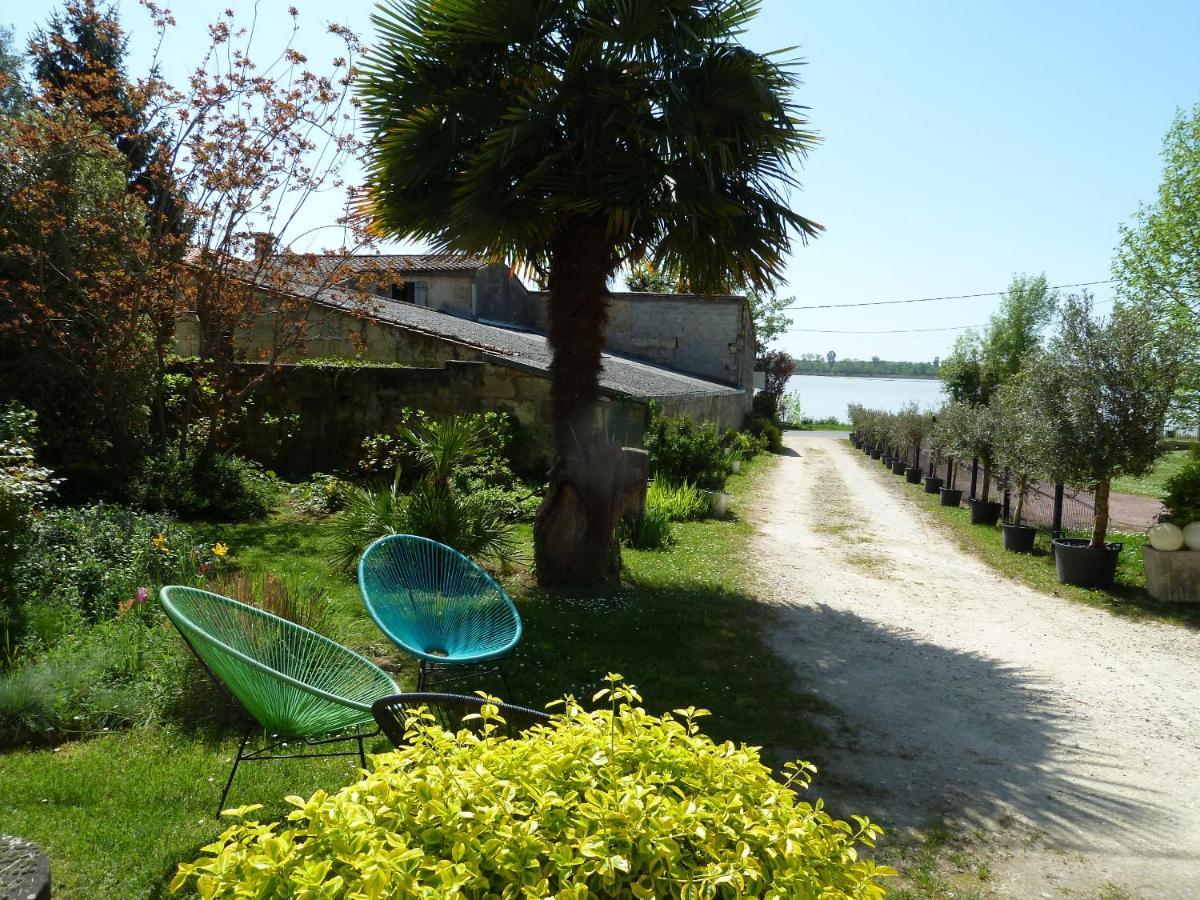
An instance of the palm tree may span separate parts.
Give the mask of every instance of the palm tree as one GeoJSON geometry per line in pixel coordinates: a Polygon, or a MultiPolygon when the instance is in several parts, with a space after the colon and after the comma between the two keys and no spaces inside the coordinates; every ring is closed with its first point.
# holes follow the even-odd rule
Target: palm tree
{"type": "Polygon", "coordinates": [[[676,272],[685,288],[702,293],[728,290],[733,285],[768,291],[776,285],[794,236],[806,240],[821,228],[789,208],[787,194],[797,186],[792,165],[816,140],[792,95],[798,83],[794,62],[748,50],[736,41],[759,7],[756,0],[385,0],[372,19],[378,34],[358,84],[371,144],[366,206],[380,235],[424,240],[437,249],[513,261],[548,284],[556,457],[534,534],[540,581],[587,583],[612,575],[619,561],[612,534],[630,485],[645,468],[623,463],[619,447],[608,445],[601,423],[598,382],[607,317],[608,285],[622,266],[648,259],[657,270],[676,272]]]}

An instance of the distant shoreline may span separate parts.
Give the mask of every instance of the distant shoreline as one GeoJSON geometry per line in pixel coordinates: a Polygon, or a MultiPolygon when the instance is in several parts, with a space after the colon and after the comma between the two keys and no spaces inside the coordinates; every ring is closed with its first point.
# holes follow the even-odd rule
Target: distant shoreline
{"type": "Polygon", "coordinates": [[[817,372],[794,372],[792,377],[800,376],[817,377],[830,377],[853,378],[884,380],[939,381],[939,375],[918,375],[904,374],[884,375],[817,372]]]}

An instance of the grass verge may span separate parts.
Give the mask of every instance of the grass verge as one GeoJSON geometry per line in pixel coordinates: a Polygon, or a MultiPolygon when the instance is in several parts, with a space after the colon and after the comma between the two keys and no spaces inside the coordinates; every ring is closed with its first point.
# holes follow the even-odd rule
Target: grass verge
{"type": "MultiPolygon", "coordinates": [[[[1116,615],[1134,619],[1163,621],[1195,628],[1200,627],[1200,610],[1156,602],[1146,591],[1142,553],[1147,537],[1143,534],[1110,533],[1109,540],[1124,543],[1113,590],[1088,589],[1059,583],[1051,550],[1049,533],[1040,531],[1032,554],[1011,553],[1003,548],[1001,528],[970,525],[968,510],[958,507],[942,507],[938,495],[925,494],[922,487],[901,482],[904,495],[942,525],[959,547],[972,553],[1005,575],[1045,593],[1104,609],[1116,615]]],[[[1068,536],[1087,536],[1073,533],[1068,536]]]]}
{"type": "MultiPolygon", "coordinates": [[[[660,552],[625,551],[627,571],[620,587],[563,595],[539,590],[525,572],[504,577],[526,623],[525,639],[508,669],[517,700],[536,706],[570,692],[588,701],[605,674],[615,670],[637,685],[653,712],[695,704],[713,711],[704,728],[710,735],[768,747],[802,747],[805,756],[817,755],[826,735],[808,719],[829,707],[794,688],[795,674],[761,642],[762,609],[744,587],[744,558],[752,527],[737,518],[735,509],[771,467],[771,457],[759,457],[729,480],[736,515],[727,520],[678,523],[675,546],[660,552]]],[[[47,750],[22,750],[0,755],[0,819],[4,830],[38,842],[50,854],[57,898],[125,898],[159,896],[179,861],[195,857],[224,827],[211,815],[237,744],[232,732],[176,724],[91,737],[47,750]]],[[[241,570],[250,573],[296,573],[323,587],[336,611],[332,635],[390,666],[403,686],[413,686],[413,670],[365,616],[354,582],[328,569],[329,537],[322,520],[281,511],[261,523],[203,525],[203,536],[229,545],[241,570]]],[[[264,803],[267,819],[287,812],[283,796],[337,789],[354,779],[356,765],[349,759],[255,762],[238,773],[228,804],[264,803]]],[[[499,684],[464,682],[462,688],[499,691],[499,684]]]]}

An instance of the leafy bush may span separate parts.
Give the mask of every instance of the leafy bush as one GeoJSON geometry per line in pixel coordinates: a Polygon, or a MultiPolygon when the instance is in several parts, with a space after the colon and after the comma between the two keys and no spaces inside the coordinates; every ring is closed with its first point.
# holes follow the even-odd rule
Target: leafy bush
{"type": "Polygon", "coordinates": [[[32,603],[62,605],[74,611],[87,623],[115,617],[122,603],[137,595],[138,589],[190,579],[195,574],[219,567],[223,558],[207,545],[198,545],[189,533],[164,514],[145,513],[114,505],[91,506],[50,509],[34,518],[29,552],[17,571],[16,582],[20,593],[32,603]]]}
{"type": "Polygon", "coordinates": [[[710,423],[703,423],[685,416],[668,419],[653,408],[644,440],[645,449],[649,452],[651,474],[676,483],[686,481],[703,489],[718,490],[722,488],[729,473],[729,465],[716,428],[710,423]]]}
{"type": "Polygon", "coordinates": [[[16,572],[31,543],[31,526],[35,512],[52,493],[57,482],[48,469],[37,465],[31,444],[36,436],[35,414],[16,403],[11,403],[0,412],[0,664],[6,663],[23,631],[21,593],[16,584],[16,572]]]}
{"type": "Polygon", "coordinates": [[[747,425],[747,431],[761,438],[765,444],[766,448],[772,452],[780,452],[783,448],[782,431],[771,419],[764,416],[752,416],[747,425]]]}
{"type": "Polygon", "coordinates": [[[674,485],[661,479],[654,479],[647,489],[646,506],[663,509],[671,521],[683,521],[703,519],[709,516],[711,509],[711,503],[708,495],[685,481],[678,485],[674,485]]]}
{"type": "Polygon", "coordinates": [[[747,432],[732,429],[726,431],[721,437],[721,444],[726,449],[727,458],[732,459],[748,460],[753,458],[760,452],[766,449],[765,443],[759,438],[747,432]]]}
{"type": "Polygon", "coordinates": [[[237,811],[241,819],[204,850],[200,860],[181,865],[171,887],[176,891],[193,883],[206,897],[279,896],[532,897],[840,897],[882,898],[880,877],[894,873],[865,858],[881,829],[855,816],[855,824],[832,820],[821,804],[799,800],[793,789],[807,789],[813,768],[807,763],[790,764],[783,784],[761,763],[757,748],[713,743],[695,724],[707,711],[691,709],[656,717],[635,704],[640,698],[613,674],[610,687],[595,696],[609,698],[609,708],[587,712],[570,697],[552,723],[514,740],[496,728],[497,707],[483,707],[483,731],[446,732],[428,714],[410,719],[408,745],[375,758],[375,772],[337,793],[287,798],[296,807],[282,824],[248,820],[256,805],[237,811]]]}
{"type": "Polygon", "coordinates": [[[261,518],[271,510],[279,496],[278,482],[257,464],[232,454],[215,454],[207,464],[201,464],[193,454],[183,454],[175,447],[160,455],[147,458],[131,489],[131,496],[135,504],[153,512],[168,511],[184,518],[199,518],[224,521],[243,521],[261,518]]]}
{"type": "Polygon", "coordinates": [[[1173,520],[1181,526],[1196,521],[1200,521],[1200,448],[1193,447],[1191,457],[1180,470],[1166,480],[1164,504],[1171,513],[1173,520]]]}
{"type": "Polygon", "coordinates": [[[351,487],[350,483],[331,475],[320,473],[314,473],[307,482],[293,485],[289,492],[291,502],[298,511],[311,515],[328,515],[339,511],[345,507],[351,487]]]}

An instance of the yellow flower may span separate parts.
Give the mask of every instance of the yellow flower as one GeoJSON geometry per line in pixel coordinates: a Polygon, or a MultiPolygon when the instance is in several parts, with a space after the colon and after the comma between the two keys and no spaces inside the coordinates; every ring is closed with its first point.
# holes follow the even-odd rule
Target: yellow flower
{"type": "Polygon", "coordinates": [[[165,534],[160,533],[152,539],[152,542],[157,549],[164,553],[170,553],[170,549],[166,544],[165,534]]]}
{"type": "Polygon", "coordinates": [[[212,551],[215,556],[222,558],[226,556],[228,552],[228,546],[219,542],[213,545],[212,551]]]}

